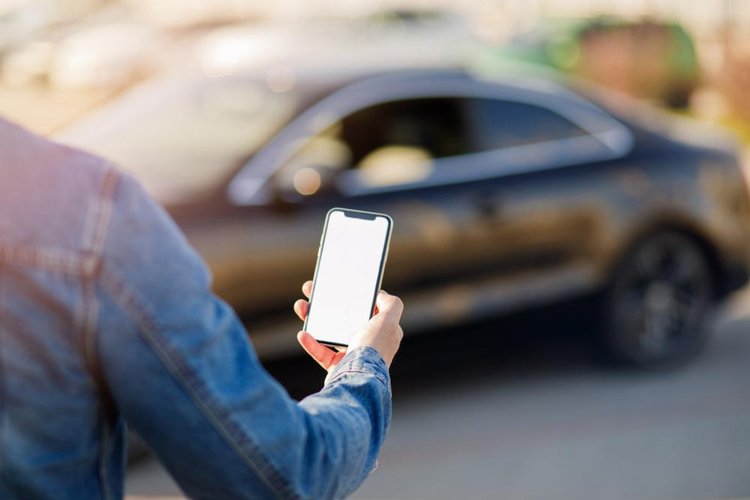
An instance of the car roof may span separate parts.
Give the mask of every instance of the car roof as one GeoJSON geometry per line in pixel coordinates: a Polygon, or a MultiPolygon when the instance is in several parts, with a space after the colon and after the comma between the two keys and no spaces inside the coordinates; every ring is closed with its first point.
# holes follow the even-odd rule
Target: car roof
{"type": "MultiPolygon", "coordinates": [[[[402,66],[391,64],[353,66],[332,64],[291,66],[282,65],[294,74],[297,90],[310,103],[347,86],[366,81],[380,82],[384,85],[397,82],[444,81],[483,81],[508,90],[526,94],[531,93],[545,94],[550,97],[581,99],[583,92],[577,91],[568,86],[564,77],[555,78],[511,73],[490,73],[456,65],[415,67],[411,65],[402,66]]],[[[268,69],[248,71],[224,77],[228,81],[262,77],[264,72],[273,70],[273,67],[268,69]]]]}
{"type": "Polygon", "coordinates": [[[280,68],[291,74],[294,81],[294,90],[298,95],[303,108],[345,87],[359,83],[368,82],[385,85],[400,82],[479,80],[486,81],[510,91],[554,97],[580,98],[580,93],[575,92],[560,82],[547,78],[509,74],[491,74],[456,65],[415,67],[413,63],[372,63],[365,61],[361,64],[352,65],[350,61],[312,61],[303,63],[270,65],[261,69],[246,70],[218,77],[211,77],[194,70],[170,74],[147,81],[139,85],[58,133],[56,137],[64,142],[75,137],[86,136],[85,130],[98,129],[100,123],[110,121],[107,115],[130,115],[128,108],[137,107],[136,103],[149,103],[156,105],[162,101],[204,86],[225,83],[229,85],[252,81],[262,81],[269,73],[280,68]]]}

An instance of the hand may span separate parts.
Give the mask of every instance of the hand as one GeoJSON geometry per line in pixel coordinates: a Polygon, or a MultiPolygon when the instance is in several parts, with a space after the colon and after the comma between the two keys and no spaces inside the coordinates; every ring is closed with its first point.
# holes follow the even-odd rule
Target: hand
{"type": "MultiPolygon", "coordinates": [[[[360,331],[356,333],[351,342],[349,348],[368,346],[376,349],[389,368],[404,335],[399,323],[403,309],[403,305],[400,299],[381,290],[376,299],[376,306],[373,316],[360,331]]],[[[297,338],[303,349],[325,369],[330,372],[334,369],[345,355],[346,351],[335,352],[319,343],[309,332],[302,331],[298,333],[297,338]]],[[[301,299],[295,302],[294,311],[303,321],[306,317],[309,309],[309,303],[301,299]]],[[[306,281],[302,287],[303,294],[309,299],[312,291],[312,281],[306,281]]]]}

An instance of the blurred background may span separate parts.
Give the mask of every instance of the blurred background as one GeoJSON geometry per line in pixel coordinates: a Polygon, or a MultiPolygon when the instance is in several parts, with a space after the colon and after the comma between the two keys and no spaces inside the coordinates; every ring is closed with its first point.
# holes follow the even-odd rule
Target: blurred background
{"type": "MultiPolygon", "coordinates": [[[[543,0],[411,1],[277,0],[0,0],[0,114],[53,139],[102,154],[136,175],[173,216],[213,270],[216,291],[242,315],[264,363],[297,399],[320,388],[324,374],[293,345],[298,325],[290,310],[302,282],[311,276],[325,210],[335,205],[390,213],[396,222],[384,287],[404,297],[406,340],[393,368],[394,423],[378,467],[354,498],[737,498],[750,496],[750,293],[746,287],[750,258],[750,202],[747,178],[750,138],[750,0],[543,0]]],[[[179,488],[136,436],[132,437],[126,494],[137,496],[180,496],[179,488]]]]}
{"type": "Polygon", "coordinates": [[[727,121],[742,131],[750,111],[746,96],[750,7],[744,0],[702,1],[689,5],[665,0],[635,1],[535,0],[527,2],[484,0],[469,3],[446,0],[416,1],[378,0],[361,1],[269,2],[246,0],[222,0],[211,2],[184,0],[147,1],[143,0],[3,0],[0,4],[0,53],[2,57],[2,91],[0,105],[3,113],[45,134],[57,131],[141,81],[178,68],[200,66],[209,76],[269,64],[295,55],[309,40],[332,54],[364,47],[375,50],[397,45],[432,60],[481,57],[486,49],[494,56],[544,65],[565,72],[574,72],[632,94],[689,110],[706,119],[727,121]]]}

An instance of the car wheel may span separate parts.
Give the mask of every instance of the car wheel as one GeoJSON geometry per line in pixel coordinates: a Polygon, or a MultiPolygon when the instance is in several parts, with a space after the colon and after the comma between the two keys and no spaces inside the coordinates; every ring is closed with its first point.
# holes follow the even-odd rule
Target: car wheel
{"type": "Polygon", "coordinates": [[[683,234],[675,232],[663,232],[642,240],[628,252],[617,267],[604,300],[602,342],[607,354],[616,360],[644,368],[666,368],[680,365],[694,357],[704,345],[708,334],[707,324],[713,301],[713,278],[711,269],[704,253],[694,240],[683,234]]]}

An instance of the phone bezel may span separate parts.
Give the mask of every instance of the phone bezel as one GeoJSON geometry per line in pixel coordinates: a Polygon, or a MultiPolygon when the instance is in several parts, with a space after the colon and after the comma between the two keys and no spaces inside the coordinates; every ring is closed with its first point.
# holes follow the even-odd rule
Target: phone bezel
{"type": "MultiPolygon", "coordinates": [[[[389,249],[392,232],[393,221],[391,217],[386,214],[338,207],[334,207],[329,210],[326,215],[318,251],[313,279],[313,287],[309,303],[307,315],[305,319],[303,329],[307,331],[308,320],[312,311],[315,294],[315,283],[317,282],[321,256],[322,255],[331,215],[337,212],[342,212],[345,217],[349,217],[361,219],[374,220],[378,218],[385,218],[387,225],[387,230],[379,264],[378,275],[372,297],[372,303],[370,309],[370,319],[373,315],[377,297],[381,288],[384,271],[389,249]]],[[[336,348],[347,348],[348,344],[330,341],[315,337],[318,342],[329,347],[336,348]]]]}

